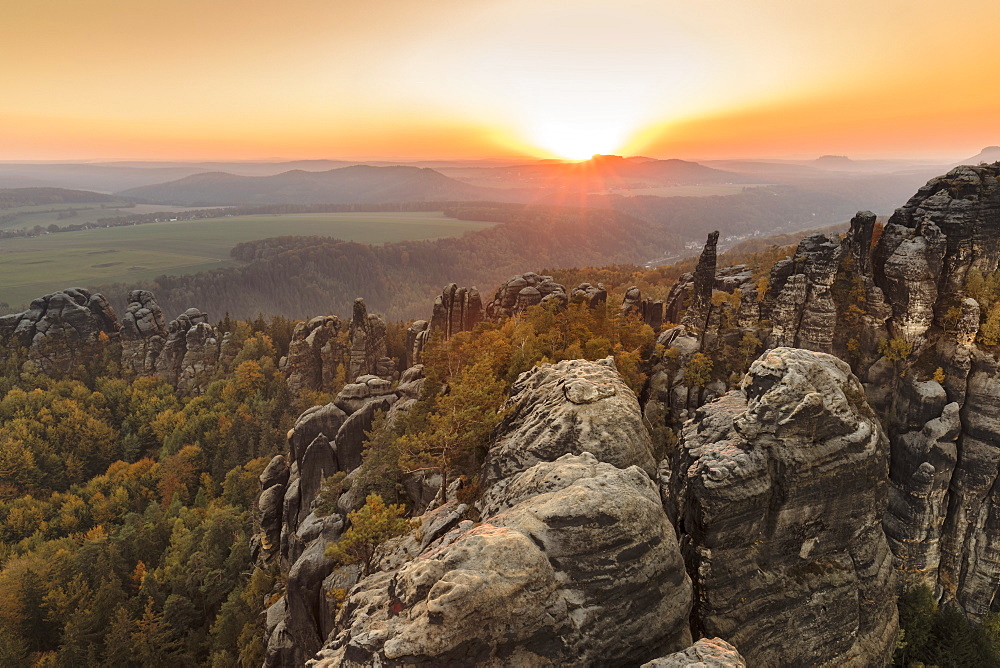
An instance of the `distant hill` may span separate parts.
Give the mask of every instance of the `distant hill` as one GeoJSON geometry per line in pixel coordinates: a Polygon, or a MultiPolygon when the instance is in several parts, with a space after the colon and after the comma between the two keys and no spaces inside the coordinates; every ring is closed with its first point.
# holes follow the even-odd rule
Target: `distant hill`
{"type": "Polygon", "coordinates": [[[589,182],[594,188],[601,185],[612,186],[637,180],[646,182],[651,185],[687,185],[729,183],[753,183],[755,179],[742,174],[707,167],[699,163],[676,159],[659,160],[641,157],[626,158],[613,155],[595,155],[592,159],[580,162],[547,162],[509,167],[493,168],[496,172],[519,175],[537,180],[562,181],[568,185],[575,181],[589,182]]]}
{"type": "Polygon", "coordinates": [[[446,176],[432,169],[403,166],[382,167],[357,165],[318,172],[294,170],[271,176],[241,176],[220,172],[193,175],[171,182],[125,190],[121,195],[149,203],[200,206],[263,204],[356,204],[393,202],[491,200],[510,201],[518,198],[516,193],[473,186],[446,176]]]}
{"type": "Polygon", "coordinates": [[[0,188],[52,187],[114,192],[135,187],[165,182],[207,170],[196,168],[172,167],[153,167],[143,168],[137,167],[79,163],[0,163],[0,188]]]}
{"type": "Polygon", "coordinates": [[[989,163],[1000,161],[1000,146],[990,146],[985,148],[978,154],[966,160],[963,160],[960,164],[977,165],[984,162],[989,163]]]}
{"type": "Polygon", "coordinates": [[[0,189],[0,209],[9,208],[55,204],[96,203],[116,201],[121,201],[120,199],[106,194],[87,191],[48,187],[30,187],[28,188],[18,188],[0,189]]]}
{"type": "Polygon", "coordinates": [[[676,159],[659,160],[646,157],[625,157],[613,155],[595,155],[592,159],[576,162],[545,160],[501,167],[445,169],[446,173],[467,182],[486,187],[529,188],[537,190],[556,191],[572,195],[689,185],[756,184],[764,183],[761,177],[718,169],[695,162],[676,159]]]}

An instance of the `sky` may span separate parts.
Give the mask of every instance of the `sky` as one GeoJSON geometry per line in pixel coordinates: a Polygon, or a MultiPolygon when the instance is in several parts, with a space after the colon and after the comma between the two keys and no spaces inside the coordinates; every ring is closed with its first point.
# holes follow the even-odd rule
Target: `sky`
{"type": "Polygon", "coordinates": [[[853,0],[824,1],[513,0],[0,0],[0,160],[463,159],[508,157],[581,158],[597,153],[692,159],[745,158],[807,158],[830,153],[855,157],[967,157],[1000,140],[1000,7],[995,1],[853,0]]]}

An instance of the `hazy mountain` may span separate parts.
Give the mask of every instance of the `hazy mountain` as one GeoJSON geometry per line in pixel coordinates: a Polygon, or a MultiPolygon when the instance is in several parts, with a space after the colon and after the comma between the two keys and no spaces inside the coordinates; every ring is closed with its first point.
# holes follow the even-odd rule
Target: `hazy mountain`
{"type": "Polygon", "coordinates": [[[365,165],[347,167],[319,172],[294,170],[271,176],[249,177],[220,172],[194,175],[170,182],[127,190],[119,194],[148,202],[198,206],[260,204],[360,204],[369,203],[431,201],[511,200],[517,198],[514,193],[473,186],[448,177],[432,169],[401,166],[378,167],[365,165]]]}
{"type": "Polygon", "coordinates": [[[53,187],[113,192],[135,187],[154,184],[176,179],[207,170],[195,167],[140,167],[77,163],[1,163],[0,168],[0,188],[53,187]]]}
{"type": "Polygon", "coordinates": [[[989,163],[1000,161],[1000,146],[990,146],[985,148],[976,155],[960,162],[959,164],[977,165],[984,162],[989,163]]]}
{"type": "Polygon", "coordinates": [[[442,169],[447,175],[484,187],[531,188],[578,193],[590,193],[684,185],[725,184],[755,184],[764,182],[760,177],[712,168],[699,163],[676,159],[659,160],[646,157],[626,157],[611,155],[595,155],[592,159],[578,162],[547,160],[509,166],[486,168],[464,168],[442,169]]]}
{"type": "Polygon", "coordinates": [[[44,187],[30,187],[28,188],[20,188],[0,189],[0,209],[27,206],[33,206],[69,203],[94,203],[114,201],[117,199],[106,194],[89,191],[44,187]]]}

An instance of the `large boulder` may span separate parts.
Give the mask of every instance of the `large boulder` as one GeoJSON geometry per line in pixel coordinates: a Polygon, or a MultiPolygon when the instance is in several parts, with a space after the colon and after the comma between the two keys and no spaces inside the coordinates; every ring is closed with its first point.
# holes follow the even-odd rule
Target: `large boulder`
{"type": "Polygon", "coordinates": [[[566,453],[577,454],[591,451],[598,459],[622,468],[635,465],[651,475],[655,473],[650,437],[642,420],[636,397],[618,373],[612,357],[601,361],[571,360],[536,367],[522,374],[515,383],[497,439],[484,468],[484,482],[491,485],[529,468],[540,461],[553,461],[566,453]]]}
{"type": "Polygon", "coordinates": [[[687,564],[698,594],[692,627],[703,636],[718,636],[738,647],[751,665],[883,665],[895,649],[897,625],[895,578],[891,553],[880,523],[887,503],[887,438],[864,397],[862,386],[845,363],[829,355],[791,348],[776,348],[755,361],[740,388],[701,408],[685,427],[680,447],[672,464],[669,493],[687,564]]]}
{"type": "Polygon", "coordinates": [[[717,637],[709,639],[700,639],[689,648],[643,664],[641,668],[746,668],[747,664],[735,647],[717,637]]]}
{"type": "Polygon", "coordinates": [[[321,651],[319,665],[599,665],[639,663],[689,646],[688,622],[692,592],[672,528],[662,506],[657,488],[645,469],[650,465],[649,442],[635,398],[618,376],[610,359],[600,363],[580,361],[545,366],[522,375],[516,384],[509,404],[519,417],[503,422],[484,469],[493,472],[474,514],[481,521],[447,519],[446,506],[429,514],[443,518],[438,531],[430,531],[431,521],[422,519],[418,552],[416,538],[403,539],[385,550],[379,569],[351,589],[326,647],[321,651]],[[563,425],[544,447],[523,455],[516,448],[530,449],[530,434],[541,436],[530,413],[542,420],[548,411],[555,411],[563,425]],[[601,408],[618,423],[597,418],[601,408]]]}

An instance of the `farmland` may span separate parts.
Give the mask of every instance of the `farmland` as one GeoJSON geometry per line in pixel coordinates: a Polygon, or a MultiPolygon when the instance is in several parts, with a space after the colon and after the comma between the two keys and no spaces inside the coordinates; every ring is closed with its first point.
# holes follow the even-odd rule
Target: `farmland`
{"type": "Polygon", "coordinates": [[[36,226],[47,227],[52,223],[60,227],[95,223],[100,219],[151,213],[184,211],[185,207],[140,204],[127,206],[115,206],[115,202],[97,204],[89,203],[65,203],[25,206],[0,210],[0,230],[29,229],[36,226]]]}
{"type": "Polygon", "coordinates": [[[488,227],[490,223],[453,220],[438,212],[328,213],[236,216],[85,230],[0,241],[0,306],[5,303],[15,311],[35,297],[70,286],[89,286],[154,278],[160,275],[186,274],[235,264],[228,252],[236,243],[277,236],[326,236],[372,244],[394,241],[440,238],[460,235],[466,231],[488,227]]]}

